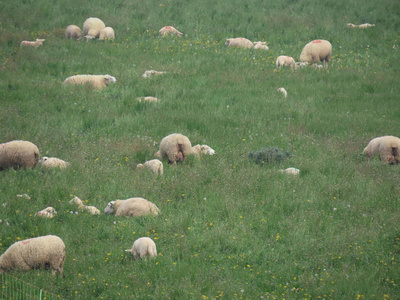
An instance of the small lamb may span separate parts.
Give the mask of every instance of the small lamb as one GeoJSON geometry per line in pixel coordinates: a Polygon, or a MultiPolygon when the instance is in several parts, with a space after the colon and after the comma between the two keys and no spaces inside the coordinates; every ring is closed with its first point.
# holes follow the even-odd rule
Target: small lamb
{"type": "Polygon", "coordinates": [[[168,73],[164,71],[146,70],[148,71],[145,71],[142,75],[142,77],[147,78],[149,78],[154,75],[160,75],[168,73]]]}
{"type": "Polygon", "coordinates": [[[47,218],[51,218],[55,217],[57,213],[55,209],[52,207],[48,207],[36,213],[35,216],[39,216],[47,218]]]}
{"type": "Polygon", "coordinates": [[[111,27],[106,27],[102,29],[101,28],[99,35],[99,40],[114,40],[115,38],[115,33],[113,28],[111,27]]]}
{"type": "Polygon", "coordinates": [[[286,169],[280,169],[279,172],[284,173],[291,175],[298,175],[300,172],[300,170],[296,168],[290,167],[286,169]]]}
{"type": "Polygon", "coordinates": [[[192,154],[198,157],[202,154],[205,155],[215,155],[216,153],[216,151],[209,146],[207,145],[203,145],[197,144],[191,148],[191,154],[192,154]]]}
{"type": "Polygon", "coordinates": [[[131,198],[124,200],[117,200],[109,202],[104,210],[105,214],[115,214],[115,216],[129,216],[138,217],[148,215],[152,215],[157,216],[160,212],[159,208],[153,203],[145,199],[140,197],[131,198]]]}
{"type": "Polygon", "coordinates": [[[31,46],[35,48],[37,48],[42,45],[45,40],[46,39],[36,39],[36,41],[22,41],[20,45],[21,47],[26,46],[31,46]]]}
{"type": "Polygon", "coordinates": [[[136,259],[140,258],[146,261],[148,256],[151,259],[156,257],[157,256],[157,252],[156,245],[152,239],[148,237],[141,237],[134,242],[132,248],[124,251],[129,252],[133,255],[133,257],[136,259]]]}
{"type": "Polygon", "coordinates": [[[100,215],[100,210],[94,206],[88,206],[84,205],[81,199],[75,196],[74,198],[69,201],[69,204],[73,204],[77,205],[80,210],[87,210],[90,214],[95,215],[100,215]]]}
{"type": "Polygon", "coordinates": [[[137,167],[139,169],[147,168],[149,170],[158,175],[162,175],[163,173],[163,165],[161,161],[157,159],[155,159],[147,161],[143,164],[138,164],[137,167]]]}
{"type": "Polygon", "coordinates": [[[353,28],[361,28],[363,29],[375,26],[375,24],[364,23],[364,24],[357,25],[350,23],[348,23],[347,26],[353,28]]]}
{"type": "Polygon", "coordinates": [[[183,34],[177,30],[177,29],[172,26],[165,26],[159,30],[159,37],[172,36],[177,35],[175,36],[182,37],[183,34]]]}
{"type": "Polygon", "coordinates": [[[139,97],[137,98],[138,102],[150,102],[157,103],[161,101],[158,98],[150,96],[145,96],[147,97],[139,97]]]}
{"type": "Polygon", "coordinates": [[[253,43],[249,40],[245,38],[241,37],[237,37],[239,38],[230,38],[226,39],[225,46],[243,48],[252,48],[254,47],[253,43]]]}
{"type": "Polygon", "coordinates": [[[55,168],[64,169],[69,165],[67,164],[70,164],[65,161],[54,157],[50,157],[44,156],[39,161],[39,163],[42,167],[47,168],[55,168]]]}
{"type": "Polygon", "coordinates": [[[74,25],[68,25],[65,31],[65,35],[66,39],[73,39],[80,40],[82,37],[82,32],[80,28],[78,26],[74,25]]]}
{"type": "Polygon", "coordinates": [[[297,69],[297,65],[293,57],[287,56],[281,55],[283,56],[279,56],[276,61],[276,68],[280,69],[284,66],[288,66],[293,69],[297,69]]]}
{"type": "Polygon", "coordinates": [[[285,88],[282,87],[277,89],[278,92],[282,92],[285,98],[287,97],[287,92],[285,88]]]}
{"type": "Polygon", "coordinates": [[[108,75],[77,75],[71,76],[67,78],[63,81],[63,84],[80,85],[88,85],[92,86],[92,87],[100,90],[106,87],[110,84],[116,82],[116,78],[113,76],[106,74],[108,75]]]}
{"type": "Polygon", "coordinates": [[[268,47],[266,42],[256,41],[258,42],[253,42],[254,44],[254,49],[268,50],[270,48],[268,47]]]}

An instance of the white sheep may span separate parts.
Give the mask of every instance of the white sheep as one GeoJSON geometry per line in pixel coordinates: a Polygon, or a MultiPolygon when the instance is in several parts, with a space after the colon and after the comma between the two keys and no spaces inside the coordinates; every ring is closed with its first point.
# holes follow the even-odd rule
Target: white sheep
{"type": "Polygon", "coordinates": [[[17,140],[12,141],[0,144],[0,170],[12,167],[16,169],[21,168],[33,168],[38,164],[39,160],[39,150],[37,146],[30,142],[27,141],[17,140]]]}
{"type": "Polygon", "coordinates": [[[69,204],[72,204],[77,205],[80,210],[85,210],[89,212],[90,214],[95,215],[100,215],[100,210],[94,206],[88,206],[84,205],[81,199],[75,196],[74,198],[69,201],[69,204]]]}
{"type": "Polygon", "coordinates": [[[43,156],[39,161],[39,163],[42,167],[47,168],[54,168],[65,169],[69,164],[69,163],[61,159],[55,157],[51,157],[43,156]]]}
{"type": "Polygon", "coordinates": [[[277,91],[282,93],[286,99],[287,95],[287,92],[285,88],[281,87],[282,88],[278,88],[277,91]]]}
{"type": "Polygon", "coordinates": [[[57,212],[53,207],[48,207],[44,209],[36,213],[35,212],[35,216],[39,216],[47,218],[52,218],[56,216],[57,212]]]}
{"type": "Polygon", "coordinates": [[[375,26],[375,24],[364,23],[364,24],[357,25],[350,23],[348,23],[347,26],[353,28],[361,28],[363,29],[375,26]]]}
{"type": "Polygon", "coordinates": [[[155,159],[147,161],[143,164],[138,164],[136,168],[141,169],[145,168],[151,171],[156,174],[162,175],[163,173],[163,165],[161,161],[157,159],[155,159]]]}
{"type": "Polygon", "coordinates": [[[99,37],[100,33],[100,29],[101,30],[106,27],[104,23],[101,19],[92,17],[86,19],[83,25],[83,31],[84,35],[87,39],[91,37],[95,38],[99,37]]]}
{"type": "Polygon", "coordinates": [[[297,69],[297,65],[293,57],[282,55],[283,56],[278,56],[278,58],[276,60],[276,68],[280,69],[284,66],[288,66],[293,69],[297,69]]]}
{"type": "Polygon", "coordinates": [[[162,139],[160,143],[159,150],[155,153],[155,157],[160,158],[168,158],[169,162],[174,165],[178,162],[185,160],[187,155],[190,155],[192,150],[192,146],[190,141],[187,137],[183,135],[178,133],[174,133],[167,136],[162,139]]]}
{"type": "Polygon", "coordinates": [[[17,194],[16,196],[19,198],[24,198],[28,200],[32,199],[31,198],[28,194],[24,193],[26,194],[17,194]]]}
{"type": "Polygon", "coordinates": [[[290,167],[286,169],[280,169],[279,172],[284,173],[291,175],[298,175],[300,172],[300,170],[296,168],[292,167],[290,167]]]}
{"type": "Polygon", "coordinates": [[[192,154],[198,157],[201,155],[215,155],[216,153],[216,151],[209,146],[207,145],[201,145],[200,144],[193,146],[191,149],[191,154],[192,154]]]}
{"type": "Polygon", "coordinates": [[[226,39],[225,46],[233,47],[246,48],[253,48],[254,45],[253,44],[250,40],[247,39],[242,37],[237,37],[239,38],[230,38],[226,39]]]}
{"type": "Polygon", "coordinates": [[[400,164],[400,138],[393,136],[381,136],[371,140],[368,145],[364,148],[363,153],[365,155],[369,158],[371,158],[375,155],[378,154],[382,162],[390,164],[400,164]]]}
{"type": "Polygon", "coordinates": [[[111,27],[106,27],[102,29],[101,28],[99,35],[99,40],[114,40],[115,38],[115,33],[113,28],[111,27]]]}
{"type": "Polygon", "coordinates": [[[116,82],[116,78],[112,76],[107,74],[108,75],[77,75],[71,76],[65,79],[63,83],[63,84],[82,85],[89,85],[97,89],[102,89],[106,87],[111,83],[115,83],[116,82]]]}
{"type": "Polygon", "coordinates": [[[82,37],[82,32],[80,28],[78,26],[74,25],[68,25],[65,31],[65,35],[66,39],[73,39],[80,40],[82,37]]]}
{"type": "Polygon", "coordinates": [[[258,42],[253,42],[254,44],[254,49],[268,50],[270,48],[268,47],[266,42],[256,41],[258,42]]]}
{"type": "Polygon", "coordinates": [[[34,41],[22,41],[20,45],[21,47],[26,46],[31,46],[37,48],[42,45],[45,40],[46,39],[37,39],[34,41]]]}
{"type": "Polygon", "coordinates": [[[168,73],[164,71],[148,70],[146,70],[142,75],[142,77],[147,78],[149,78],[154,75],[160,75],[168,73]]]}
{"type": "Polygon", "coordinates": [[[105,214],[115,214],[115,216],[131,216],[138,217],[146,215],[152,215],[157,216],[160,212],[157,206],[153,203],[143,198],[139,197],[131,198],[124,200],[117,200],[109,202],[104,210],[105,214]]]}
{"type": "Polygon", "coordinates": [[[182,33],[177,30],[177,29],[172,26],[165,26],[159,30],[159,37],[172,36],[177,35],[175,36],[182,37],[182,33]]]}
{"type": "Polygon", "coordinates": [[[139,97],[136,99],[140,102],[149,102],[158,103],[160,100],[158,98],[150,96],[145,96],[147,97],[139,97]]]}
{"type": "Polygon", "coordinates": [[[148,237],[142,237],[134,241],[132,248],[124,251],[129,252],[133,255],[133,257],[136,259],[140,258],[146,260],[148,256],[151,259],[156,257],[157,256],[157,252],[156,245],[152,239],[148,237]]]}
{"type": "Polygon", "coordinates": [[[45,268],[50,267],[54,276],[58,270],[61,277],[63,274],[63,266],[66,255],[64,243],[60,237],[53,235],[47,235],[28,239],[16,242],[9,247],[4,254],[0,256],[0,273],[4,271],[20,270],[27,271],[38,268],[45,268]]]}
{"type": "Polygon", "coordinates": [[[332,46],[330,42],[326,40],[314,40],[307,44],[306,44],[302,51],[300,55],[300,62],[306,62],[309,64],[315,64],[321,62],[323,62],[323,66],[327,66],[331,58],[332,54],[332,46]]]}

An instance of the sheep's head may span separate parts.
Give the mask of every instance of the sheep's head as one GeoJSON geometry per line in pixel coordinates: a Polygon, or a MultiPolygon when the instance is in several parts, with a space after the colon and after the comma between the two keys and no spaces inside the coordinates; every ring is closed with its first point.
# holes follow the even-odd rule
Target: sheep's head
{"type": "Polygon", "coordinates": [[[229,46],[230,42],[231,42],[232,38],[228,38],[230,39],[226,39],[225,46],[229,46]]]}
{"type": "Polygon", "coordinates": [[[201,150],[202,154],[209,155],[213,155],[217,152],[216,151],[207,145],[201,145],[200,148],[201,146],[201,150]]]}
{"type": "Polygon", "coordinates": [[[115,201],[110,201],[112,202],[109,202],[104,210],[105,213],[107,214],[111,214],[115,213],[115,201]]]}
{"type": "Polygon", "coordinates": [[[104,79],[105,79],[107,85],[108,85],[113,82],[115,83],[116,82],[116,78],[112,76],[107,74],[108,75],[104,75],[104,79]]]}
{"type": "Polygon", "coordinates": [[[138,164],[137,167],[137,169],[142,169],[146,166],[143,164],[138,164]]]}
{"type": "Polygon", "coordinates": [[[46,156],[43,156],[39,161],[40,164],[42,164],[48,160],[50,158],[46,156]]]}

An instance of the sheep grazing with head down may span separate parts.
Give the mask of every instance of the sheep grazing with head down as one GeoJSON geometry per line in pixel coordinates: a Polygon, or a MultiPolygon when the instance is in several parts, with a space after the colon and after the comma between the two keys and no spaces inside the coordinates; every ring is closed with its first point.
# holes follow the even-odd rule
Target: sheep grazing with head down
{"type": "Polygon", "coordinates": [[[55,209],[52,207],[48,207],[44,209],[36,213],[35,212],[35,216],[39,216],[47,218],[51,218],[55,217],[57,213],[55,209]]]}
{"type": "Polygon", "coordinates": [[[193,146],[191,149],[191,154],[196,155],[194,156],[200,157],[200,155],[215,155],[216,153],[216,151],[207,145],[201,145],[200,144],[193,146]]]}
{"type": "Polygon", "coordinates": [[[136,168],[141,169],[145,168],[154,173],[154,174],[161,175],[163,174],[163,165],[161,161],[157,159],[155,159],[147,161],[143,164],[138,164],[136,168]]]}
{"type": "Polygon", "coordinates": [[[30,46],[36,48],[37,48],[42,45],[45,40],[46,39],[37,39],[34,41],[22,41],[20,45],[21,47],[26,46],[30,46]]]}
{"type": "Polygon", "coordinates": [[[4,254],[0,256],[0,272],[18,270],[27,271],[38,268],[50,268],[54,276],[58,270],[61,277],[63,274],[63,266],[66,255],[64,243],[60,237],[53,235],[47,235],[16,242],[9,247],[4,254]]]}
{"type": "Polygon", "coordinates": [[[170,164],[175,165],[179,162],[185,160],[187,155],[190,155],[192,151],[192,146],[190,141],[187,137],[183,135],[178,133],[174,133],[167,136],[162,139],[159,147],[159,151],[155,153],[155,157],[165,159],[163,158],[168,158],[170,164]]]}
{"type": "Polygon", "coordinates": [[[17,169],[22,168],[33,168],[38,164],[39,160],[39,150],[37,146],[30,142],[27,141],[17,140],[12,141],[0,144],[0,170],[8,168],[13,168],[17,169]]]}
{"type": "Polygon", "coordinates": [[[108,75],[77,75],[71,76],[65,79],[63,83],[63,84],[80,85],[89,85],[94,88],[98,89],[102,89],[106,87],[111,83],[115,83],[116,82],[116,78],[112,76],[107,74],[108,75]]]}
{"type": "Polygon", "coordinates": [[[82,32],[80,28],[78,26],[74,25],[68,25],[65,31],[65,35],[66,39],[73,39],[80,40],[82,37],[82,32]]]}
{"type": "Polygon", "coordinates": [[[151,259],[156,257],[157,256],[157,252],[156,245],[152,239],[148,237],[142,237],[134,241],[132,248],[124,251],[129,252],[133,255],[133,257],[136,259],[140,258],[146,261],[148,256],[151,259]]]}
{"type": "Polygon", "coordinates": [[[347,26],[353,28],[361,28],[363,29],[375,26],[375,24],[364,23],[364,24],[357,25],[350,23],[348,23],[347,26]]]}
{"type": "Polygon", "coordinates": [[[106,27],[104,23],[101,19],[92,17],[86,19],[83,25],[83,30],[84,36],[88,39],[95,38],[99,37],[100,33],[101,30],[106,27]]]}
{"type": "Polygon", "coordinates": [[[49,157],[45,156],[39,160],[39,164],[44,168],[54,168],[65,169],[68,165],[69,164],[65,161],[64,160],[53,157],[49,157]]]}
{"type": "Polygon", "coordinates": [[[77,205],[80,210],[85,210],[89,212],[90,214],[95,215],[100,215],[100,210],[94,206],[88,206],[84,205],[81,199],[75,196],[74,198],[69,201],[69,204],[77,205]]]}
{"type": "Polygon", "coordinates": [[[279,56],[276,61],[276,68],[280,69],[285,66],[287,66],[293,69],[297,69],[297,65],[293,57],[287,56],[281,55],[283,56],[279,56]]]}
{"type": "Polygon", "coordinates": [[[117,216],[129,216],[138,217],[148,215],[152,215],[157,216],[160,212],[157,206],[153,203],[145,199],[140,197],[131,198],[124,200],[117,200],[109,202],[104,210],[105,214],[114,214],[117,216]]]}
{"type": "Polygon", "coordinates": [[[393,136],[383,136],[372,139],[367,146],[363,149],[363,154],[370,158],[377,154],[379,155],[381,161],[388,164],[400,164],[400,138],[393,136]]]}
{"type": "Polygon", "coordinates": [[[247,39],[242,37],[237,37],[239,38],[230,38],[226,39],[225,46],[243,48],[253,48],[254,46],[253,42],[247,39]]]}
{"type": "Polygon", "coordinates": [[[315,64],[321,62],[322,62],[324,66],[328,66],[328,64],[332,56],[332,46],[330,42],[326,40],[314,40],[307,44],[306,44],[302,51],[300,55],[300,62],[306,62],[309,64],[315,64]]]}
{"type": "Polygon", "coordinates": [[[268,47],[266,42],[256,41],[258,42],[254,42],[254,49],[268,50],[270,48],[268,47]]]}
{"type": "Polygon", "coordinates": [[[177,30],[177,29],[172,26],[165,26],[159,30],[159,37],[171,36],[175,36],[182,37],[183,34],[177,30]]]}
{"type": "Polygon", "coordinates": [[[114,40],[115,38],[115,33],[113,28],[111,27],[106,27],[102,29],[101,28],[99,35],[99,40],[114,40]]]}

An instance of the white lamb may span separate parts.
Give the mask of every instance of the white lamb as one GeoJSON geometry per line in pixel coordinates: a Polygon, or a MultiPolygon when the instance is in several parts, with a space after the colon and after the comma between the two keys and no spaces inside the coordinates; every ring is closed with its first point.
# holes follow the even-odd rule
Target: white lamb
{"type": "Polygon", "coordinates": [[[115,33],[113,28],[111,27],[106,27],[102,29],[101,28],[99,35],[99,40],[114,40],[115,38],[115,33]]]}
{"type": "Polygon", "coordinates": [[[368,145],[364,148],[363,153],[365,155],[369,158],[371,158],[375,155],[379,155],[381,161],[385,163],[392,164],[400,164],[400,138],[393,136],[381,136],[371,140],[368,145]]]}
{"type": "Polygon", "coordinates": [[[156,174],[161,175],[163,174],[163,165],[161,161],[157,159],[155,159],[147,161],[143,164],[138,164],[136,168],[141,169],[145,168],[151,171],[156,174]]]}
{"type": "Polygon", "coordinates": [[[315,64],[323,61],[323,65],[327,67],[332,55],[332,46],[330,42],[326,40],[314,40],[307,44],[306,44],[302,51],[300,55],[300,62],[306,62],[309,64],[315,64]]]}
{"type": "Polygon", "coordinates": [[[288,66],[293,69],[297,69],[297,65],[293,57],[287,56],[281,55],[283,56],[279,56],[276,61],[276,68],[280,69],[284,66],[288,66]]]}
{"type": "Polygon", "coordinates": [[[290,167],[286,169],[282,169],[278,170],[282,173],[285,173],[291,175],[298,175],[300,172],[300,170],[296,168],[290,167]]]}
{"type": "Polygon", "coordinates": [[[177,29],[172,26],[165,26],[159,30],[159,35],[160,37],[171,36],[175,36],[182,37],[182,33],[177,30],[177,29]]]}
{"type": "Polygon", "coordinates": [[[286,99],[287,95],[287,92],[285,88],[281,87],[282,88],[278,88],[277,91],[283,93],[283,94],[286,99]]]}
{"type": "Polygon", "coordinates": [[[97,89],[102,89],[106,87],[111,83],[115,83],[116,82],[116,78],[112,76],[107,74],[108,75],[77,75],[71,76],[64,80],[63,84],[82,85],[89,85],[97,89]]]}
{"type": "Polygon", "coordinates": [[[140,102],[149,102],[158,103],[160,100],[158,98],[150,96],[145,96],[147,97],[139,97],[136,99],[140,102]]]}
{"type": "Polygon", "coordinates": [[[78,26],[74,25],[68,25],[65,31],[65,37],[68,39],[73,39],[80,40],[82,37],[82,32],[80,28],[78,26]]]}
{"type": "Polygon", "coordinates": [[[43,156],[39,161],[39,163],[42,167],[47,168],[54,168],[65,169],[68,165],[69,163],[61,159],[55,157],[51,157],[43,156]]]}
{"type": "Polygon", "coordinates": [[[100,210],[94,206],[88,206],[84,205],[81,199],[75,196],[74,198],[69,201],[69,204],[73,204],[77,205],[80,210],[87,210],[90,214],[95,215],[100,215],[100,210]]]}
{"type": "Polygon", "coordinates": [[[190,141],[187,137],[183,135],[178,133],[174,133],[167,136],[162,139],[159,147],[159,151],[155,153],[155,157],[160,158],[168,158],[170,164],[175,165],[179,162],[185,160],[187,155],[190,155],[192,151],[192,146],[190,141]]]}
{"type": "Polygon", "coordinates": [[[90,38],[95,38],[99,37],[100,33],[100,29],[101,30],[106,27],[105,26],[104,22],[98,18],[91,17],[87,19],[86,19],[83,25],[83,32],[85,37],[90,38]]]}
{"type": "Polygon", "coordinates": [[[191,154],[196,155],[194,156],[200,157],[200,155],[215,155],[216,153],[216,151],[207,145],[201,145],[200,144],[193,146],[191,149],[191,154]]]}
{"type": "Polygon", "coordinates": [[[254,42],[254,49],[268,50],[270,48],[268,47],[266,42],[256,41],[258,42],[254,42]]]}
{"type": "Polygon", "coordinates": [[[252,48],[254,47],[253,43],[249,40],[245,38],[241,37],[237,37],[239,38],[232,38],[226,39],[225,46],[233,47],[246,48],[252,48]]]}
{"type": "Polygon", "coordinates": [[[105,214],[115,214],[115,216],[131,216],[138,217],[148,215],[152,215],[157,216],[160,212],[157,206],[153,203],[145,199],[140,197],[131,198],[124,200],[117,200],[109,202],[104,210],[105,214]]]}
{"type": "Polygon", "coordinates": [[[21,47],[24,46],[29,46],[37,48],[42,45],[45,40],[46,39],[36,39],[36,41],[22,41],[20,45],[21,47]]]}
{"type": "Polygon", "coordinates": [[[146,70],[148,71],[145,71],[142,75],[142,77],[147,78],[149,78],[154,75],[160,75],[168,73],[164,71],[146,70]]]}
{"type": "Polygon", "coordinates": [[[156,245],[152,239],[148,237],[141,237],[134,242],[132,248],[124,251],[129,252],[133,255],[133,257],[136,259],[140,258],[146,260],[148,256],[151,259],[156,257],[157,256],[157,252],[156,245]]]}
{"type": "Polygon", "coordinates": [[[55,217],[57,213],[55,209],[52,207],[48,207],[36,213],[35,216],[39,216],[47,218],[51,218],[55,217]]]}
{"type": "Polygon", "coordinates": [[[363,29],[375,26],[375,24],[364,23],[364,24],[357,25],[350,23],[348,23],[347,26],[353,28],[361,28],[363,29]]]}

